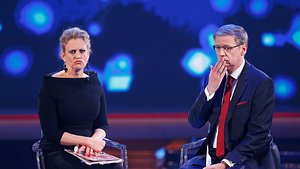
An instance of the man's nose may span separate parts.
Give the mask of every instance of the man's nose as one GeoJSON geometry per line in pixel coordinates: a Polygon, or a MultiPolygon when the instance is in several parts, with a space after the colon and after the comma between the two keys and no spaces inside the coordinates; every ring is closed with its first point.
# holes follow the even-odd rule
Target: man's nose
{"type": "Polygon", "coordinates": [[[222,57],[224,57],[226,55],[224,49],[222,47],[219,52],[219,56],[222,57]]]}

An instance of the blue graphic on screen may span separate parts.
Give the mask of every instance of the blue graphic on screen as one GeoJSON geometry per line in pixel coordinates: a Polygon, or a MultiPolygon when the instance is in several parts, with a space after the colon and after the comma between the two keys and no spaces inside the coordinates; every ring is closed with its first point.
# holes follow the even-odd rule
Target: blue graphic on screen
{"type": "Polygon", "coordinates": [[[296,92],[297,88],[295,87],[297,86],[295,82],[292,78],[285,76],[279,76],[274,78],[275,92],[276,98],[282,100],[287,100],[292,98],[296,92]]]}
{"type": "Polygon", "coordinates": [[[215,44],[213,36],[214,32],[217,30],[217,26],[212,24],[210,24],[206,26],[199,32],[199,39],[200,45],[204,51],[210,52],[214,49],[211,47],[215,44]]]}
{"type": "Polygon", "coordinates": [[[155,151],[155,155],[156,159],[161,160],[165,158],[166,157],[166,153],[167,151],[165,147],[161,147],[163,148],[159,148],[159,149],[155,151]]]}
{"type": "Polygon", "coordinates": [[[99,23],[93,22],[91,23],[89,23],[88,26],[88,31],[91,36],[97,36],[101,34],[102,32],[102,27],[99,23]]]}
{"type": "Polygon", "coordinates": [[[255,18],[260,18],[264,17],[269,13],[272,8],[272,4],[269,3],[272,3],[268,0],[250,0],[248,3],[250,4],[246,4],[247,11],[248,11],[250,15],[251,15],[255,18]]]}
{"type": "Polygon", "coordinates": [[[124,92],[129,91],[133,78],[132,70],[133,68],[132,56],[131,56],[127,54],[121,53],[116,55],[115,56],[115,57],[106,63],[104,70],[104,76],[105,86],[108,91],[113,92],[124,92]]]}
{"type": "Polygon", "coordinates": [[[44,34],[50,31],[53,25],[54,21],[54,16],[53,11],[46,3],[39,1],[33,1],[21,7],[21,9],[16,11],[17,12],[16,17],[16,19],[20,26],[24,27],[34,33],[38,35],[44,34]]]}
{"type": "Polygon", "coordinates": [[[233,4],[233,0],[210,0],[211,5],[217,12],[221,12],[224,13],[229,12],[229,11],[232,7],[233,4]]]}
{"type": "Polygon", "coordinates": [[[264,46],[271,47],[275,45],[276,41],[274,34],[270,33],[264,33],[262,36],[262,43],[264,46]]]}
{"type": "Polygon", "coordinates": [[[293,20],[292,25],[291,25],[288,33],[287,36],[291,38],[287,39],[289,40],[289,42],[300,50],[300,15],[297,15],[293,20]]]}
{"type": "MultiPolygon", "coordinates": [[[[8,77],[14,80],[25,80],[32,77],[40,77],[42,73],[62,69],[58,40],[62,31],[70,27],[77,26],[88,31],[92,38],[93,54],[101,57],[93,57],[93,64],[90,70],[96,70],[100,79],[108,94],[122,91],[122,96],[127,97],[132,101],[140,100],[145,91],[140,88],[148,85],[157,91],[150,92],[149,98],[155,100],[156,95],[167,95],[175,98],[179,95],[184,98],[182,104],[189,105],[192,99],[193,87],[189,88],[196,81],[202,81],[203,75],[209,70],[209,66],[215,64],[217,60],[216,54],[212,47],[214,45],[213,34],[218,27],[224,24],[231,23],[239,24],[245,27],[249,34],[249,47],[247,57],[252,64],[256,65],[266,72],[275,82],[277,102],[278,106],[288,102],[297,106],[295,102],[299,102],[299,74],[296,69],[299,62],[298,53],[300,49],[300,2],[293,0],[276,0],[272,1],[264,0],[211,0],[207,1],[191,0],[187,3],[186,1],[134,0],[122,0],[118,1],[102,0],[83,1],[79,0],[49,0],[45,1],[35,0],[20,0],[12,3],[10,8],[1,6],[1,10],[5,16],[1,16],[0,23],[1,42],[6,42],[0,45],[1,52],[0,62],[3,77],[0,76],[0,81],[8,77]],[[182,91],[172,88],[176,84],[183,86],[190,86],[182,91]],[[16,44],[28,46],[28,50],[15,48],[16,44]],[[264,63],[269,63],[270,58],[274,67],[270,68],[264,63]],[[286,76],[275,77],[277,74],[286,74],[286,76]],[[136,70],[133,72],[133,59],[136,70]],[[278,15],[280,20],[274,22],[274,18],[278,19],[278,15]],[[135,22],[139,19],[145,23],[135,22]],[[114,55],[120,51],[127,52],[114,55]],[[178,77],[183,80],[178,83],[178,77]],[[292,75],[294,80],[287,76],[292,75]],[[276,68],[280,65],[280,71],[276,68]],[[104,64],[100,66],[96,63],[104,64]]],[[[5,84],[0,92],[4,93],[10,85],[5,84]]],[[[29,98],[25,92],[19,99],[29,98]]],[[[31,92],[33,96],[38,89],[33,88],[31,92]]],[[[24,84],[30,86],[31,82],[27,80],[24,84]]],[[[164,102],[162,98],[156,102],[164,102]]],[[[160,105],[153,101],[153,105],[160,105]]]]}
{"type": "Polygon", "coordinates": [[[186,72],[193,76],[200,76],[204,74],[212,63],[211,59],[212,58],[200,49],[192,49],[188,51],[183,58],[181,65],[186,72]]]}
{"type": "Polygon", "coordinates": [[[21,77],[27,74],[27,73],[31,66],[31,57],[29,53],[19,49],[15,49],[13,50],[9,50],[9,51],[4,53],[2,57],[2,64],[3,64],[2,68],[4,72],[12,77],[21,77]]]}

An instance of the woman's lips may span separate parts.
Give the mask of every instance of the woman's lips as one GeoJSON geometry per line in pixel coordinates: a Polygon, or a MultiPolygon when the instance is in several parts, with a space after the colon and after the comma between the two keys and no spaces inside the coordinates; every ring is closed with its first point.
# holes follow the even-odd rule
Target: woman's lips
{"type": "Polygon", "coordinates": [[[73,63],[78,64],[82,64],[84,62],[80,60],[77,60],[73,63]]]}

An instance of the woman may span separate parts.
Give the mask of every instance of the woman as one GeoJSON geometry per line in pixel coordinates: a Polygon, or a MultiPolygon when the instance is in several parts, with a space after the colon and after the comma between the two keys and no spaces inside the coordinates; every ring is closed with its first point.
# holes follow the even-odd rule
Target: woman
{"type": "Polygon", "coordinates": [[[41,141],[41,147],[44,153],[46,169],[115,169],[120,168],[120,164],[98,165],[87,165],[81,162],[80,160],[64,151],[65,148],[72,149],[76,146],[80,148],[76,151],[84,152],[87,157],[101,151],[105,145],[103,139],[106,135],[106,131],[108,128],[108,124],[106,114],[106,105],[104,92],[96,73],[94,72],[84,72],[84,69],[87,65],[90,56],[91,50],[90,38],[87,32],[76,27],[64,31],[60,38],[61,53],[61,57],[65,64],[64,70],[44,76],[43,82],[39,96],[39,114],[41,126],[44,135],[41,141]]]}

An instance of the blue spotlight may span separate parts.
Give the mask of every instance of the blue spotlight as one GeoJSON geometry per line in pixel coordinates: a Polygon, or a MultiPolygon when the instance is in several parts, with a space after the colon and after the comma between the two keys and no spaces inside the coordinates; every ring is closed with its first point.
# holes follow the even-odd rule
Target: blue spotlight
{"type": "Polygon", "coordinates": [[[46,33],[51,30],[54,20],[54,15],[52,9],[45,3],[41,1],[32,1],[30,2],[24,6],[22,6],[20,10],[17,10],[16,19],[20,24],[20,26],[24,27],[36,34],[39,35],[46,33]]]}
{"type": "Polygon", "coordinates": [[[297,15],[293,20],[292,24],[291,25],[288,33],[287,36],[289,38],[288,41],[293,45],[300,50],[300,15],[297,15]]]}
{"type": "Polygon", "coordinates": [[[166,156],[166,150],[167,152],[166,148],[162,147],[163,148],[159,148],[159,149],[155,151],[155,155],[156,159],[160,160],[165,158],[166,156]]]}
{"type": "Polygon", "coordinates": [[[190,75],[195,76],[200,76],[208,69],[212,62],[211,58],[205,53],[200,49],[191,49],[186,53],[181,62],[181,66],[185,69],[183,70],[187,71],[190,75]]]}
{"type": "Polygon", "coordinates": [[[300,46],[300,30],[295,31],[292,35],[292,37],[291,37],[293,41],[294,41],[296,45],[300,46]]]}
{"type": "Polygon", "coordinates": [[[233,4],[233,0],[210,0],[211,5],[217,12],[221,12],[224,13],[229,12],[229,11],[232,7],[233,4]]]}
{"type": "Polygon", "coordinates": [[[272,2],[271,2],[267,0],[250,0],[248,5],[246,2],[246,8],[250,15],[251,15],[256,18],[261,18],[267,15],[271,10],[273,6],[272,2]]]}
{"type": "Polygon", "coordinates": [[[100,35],[102,32],[102,26],[98,23],[93,22],[95,23],[90,23],[88,26],[88,31],[91,35],[96,36],[100,35]]]}
{"type": "Polygon", "coordinates": [[[271,47],[275,45],[276,41],[274,34],[270,33],[264,33],[262,36],[262,43],[264,46],[271,47]]]}
{"type": "Polygon", "coordinates": [[[30,68],[31,64],[31,54],[30,56],[29,52],[24,52],[26,51],[22,50],[16,49],[18,50],[11,50],[7,52],[6,51],[2,57],[2,61],[3,65],[2,67],[4,72],[9,75],[15,77],[21,77],[25,75],[26,75],[30,68]]]}
{"type": "Polygon", "coordinates": [[[295,87],[297,86],[295,82],[292,78],[285,76],[279,76],[274,78],[275,89],[275,93],[276,97],[277,98],[281,100],[287,100],[292,98],[296,92],[297,88],[295,87]]]}
{"type": "Polygon", "coordinates": [[[132,61],[131,56],[127,54],[122,53],[117,55],[111,60],[107,63],[104,70],[104,74],[106,85],[107,90],[111,92],[125,92],[129,90],[133,79],[132,71],[133,65],[132,61]]]}
{"type": "Polygon", "coordinates": [[[214,32],[217,30],[217,26],[215,25],[211,24],[206,26],[199,32],[199,39],[200,45],[204,51],[210,51],[212,50],[212,46],[215,44],[213,36],[214,32]]]}
{"type": "Polygon", "coordinates": [[[0,33],[2,30],[2,24],[0,22],[0,33]]]}

